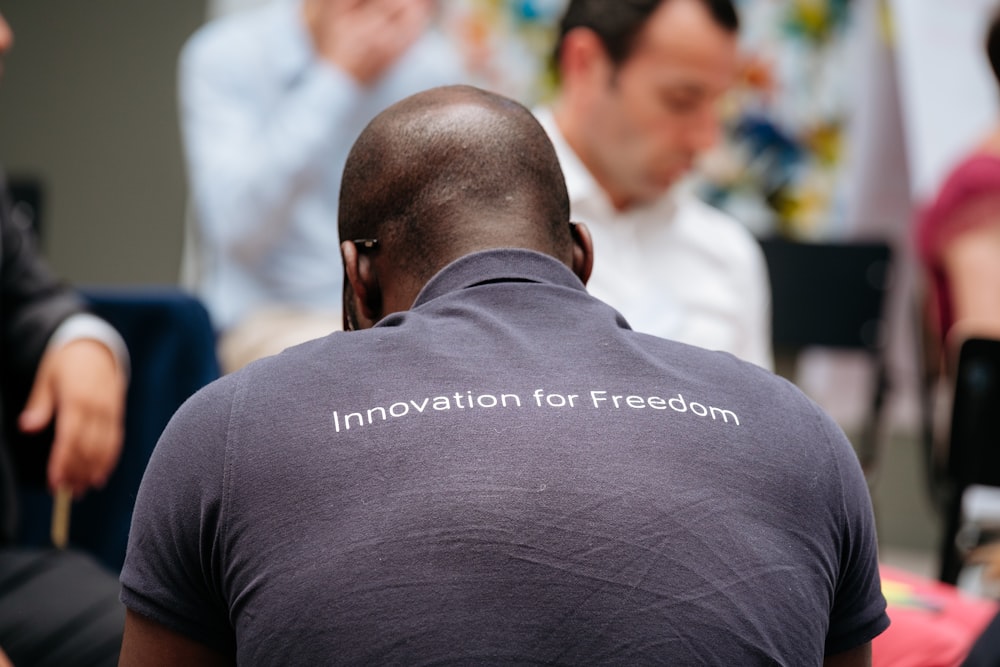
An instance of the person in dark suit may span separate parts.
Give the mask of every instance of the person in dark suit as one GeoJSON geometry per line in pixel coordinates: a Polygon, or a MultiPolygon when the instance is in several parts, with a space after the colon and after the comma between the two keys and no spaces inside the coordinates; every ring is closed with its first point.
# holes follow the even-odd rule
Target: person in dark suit
{"type": "MultiPolygon", "coordinates": [[[[53,434],[46,472],[48,487],[78,496],[104,484],[113,469],[121,452],[127,359],[123,341],[109,325],[86,312],[77,296],[51,273],[39,257],[29,226],[11,211],[5,180],[0,177],[0,387],[3,400],[0,439],[0,665],[116,665],[124,619],[116,579],[85,555],[69,550],[30,550],[14,547],[16,481],[11,461],[11,447],[20,434],[38,434],[51,426],[53,434]]],[[[0,15],[0,62],[14,42],[10,27],[0,15]]]]}

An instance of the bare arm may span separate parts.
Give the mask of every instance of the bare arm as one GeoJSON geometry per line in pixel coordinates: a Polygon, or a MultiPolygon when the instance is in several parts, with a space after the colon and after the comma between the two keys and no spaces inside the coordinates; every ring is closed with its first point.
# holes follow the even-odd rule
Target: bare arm
{"type": "Polygon", "coordinates": [[[123,643],[120,655],[119,666],[167,667],[175,665],[185,665],[193,667],[218,667],[235,665],[234,657],[224,655],[202,644],[177,633],[160,624],[128,609],[126,616],[123,643]]]}
{"type": "Polygon", "coordinates": [[[966,337],[981,336],[1000,338],[1000,221],[970,229],[957,236],[941,254],[948,277],[954,309],[955,324],[949,338],[958,343],[966,337]]]}
{"type": "Polygon", "coordinates": [[[824,667],[871,667],[871,644],[870,642],[850,650],[826,657],[824,661],[824,667]]]}

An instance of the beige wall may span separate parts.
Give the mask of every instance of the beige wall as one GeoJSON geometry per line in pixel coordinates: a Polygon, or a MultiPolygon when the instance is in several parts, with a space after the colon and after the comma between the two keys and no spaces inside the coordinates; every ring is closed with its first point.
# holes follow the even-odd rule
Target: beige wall
{"type": "Polygon", "coordinates": [[[175,283],[178,271],[186,196],[176,111],[176,57],[184,40],[202,21],[205,10],[204,0],[0,0],[0,9],[14,29],[16,46],[6,59],[0,90],[0,162],[11,175],[34,173],[42,178],[47,192],[43,210],[44,250],[58,274],[81,284],[175,283]]]}

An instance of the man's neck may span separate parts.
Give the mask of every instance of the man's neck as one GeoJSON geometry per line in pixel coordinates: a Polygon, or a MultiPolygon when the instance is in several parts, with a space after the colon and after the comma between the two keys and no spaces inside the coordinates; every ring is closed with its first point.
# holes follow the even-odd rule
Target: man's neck
{"type": "Polygon", "coordinates": [[[635,206],[638,202],[631,196],[616,189],[610,179],[606,178],[597,164],[587,152],[584,142],[580,140],[585,129],[579,126],[575,116],[569,112],[567,105],[558,100],[552,106],[552,114],[555,125],[563,139],[603,192],[615,210],[620,213],[626,212],[635,206]]]}

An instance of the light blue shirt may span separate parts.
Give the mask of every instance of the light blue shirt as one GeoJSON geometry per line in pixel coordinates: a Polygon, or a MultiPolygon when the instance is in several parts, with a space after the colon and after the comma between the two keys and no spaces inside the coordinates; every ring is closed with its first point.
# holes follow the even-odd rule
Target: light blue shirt
{"type": "Polygon", "coordinates": [[[337,204],[343,167],[351,145],[370,119],[387,106],[411,94],[430,87],[468,81],[461,55],[437,30],[428,31],[376,83],[366,87],[316,55],[302,17],[301,0],[277,0],[262,7],[221,18],[204,26],[186,43],[180,59],[179,86],[181,120],[194,222],[194,288],[206,305],[218,330],[227,328],[258,307],[279,306],[340,313],[343,280],[337,225],[337,204]]]}

